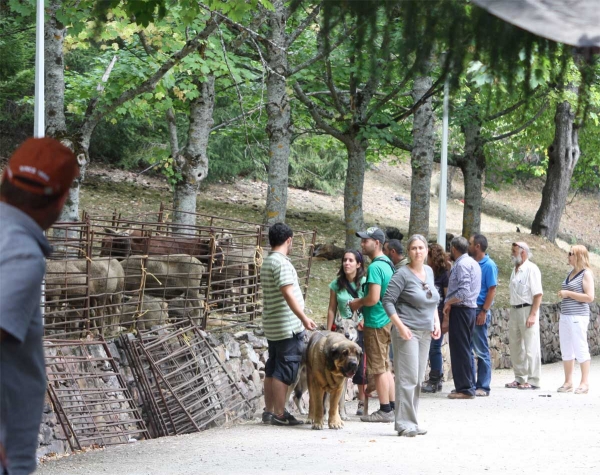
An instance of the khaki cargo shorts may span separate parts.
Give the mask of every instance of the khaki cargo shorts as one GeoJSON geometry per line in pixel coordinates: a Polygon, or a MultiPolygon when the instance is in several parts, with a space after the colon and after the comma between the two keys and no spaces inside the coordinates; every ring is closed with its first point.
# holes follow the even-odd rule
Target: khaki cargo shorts
{"type": "Polygon", "coordinates": [[[372,375],[382,374],[390,370],[389,354],[389,350],[391,342],[391,328],[393,324],[391,322],[386,325],[378,329],[372,328],[364,327],[364,344],[367,357],[367,374],[372,375]]]}

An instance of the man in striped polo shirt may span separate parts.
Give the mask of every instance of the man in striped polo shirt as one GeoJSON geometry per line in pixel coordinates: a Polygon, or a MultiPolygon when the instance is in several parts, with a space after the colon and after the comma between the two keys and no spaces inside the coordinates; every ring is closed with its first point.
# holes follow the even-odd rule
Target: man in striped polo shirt
{"type": "Polygon", "coordinates": [[[268,359],[265,366],[265,376],[264,387],[265,407],[262,418],[264,424],[296,426],[303,423],[290,414],[285,408],[288,387],[296,380],[304,349],[304,329],[315,330],[316,326],[315,322],[304,314],[304,299],[300,288],[296,271],[288,256],[292,248],[293,231],[285,223],[276,223],[269,228],[269,240],[271,251],[264,261],[260,271],[261,282],[263,289],[263,327],[268,343],[268,359]]]}

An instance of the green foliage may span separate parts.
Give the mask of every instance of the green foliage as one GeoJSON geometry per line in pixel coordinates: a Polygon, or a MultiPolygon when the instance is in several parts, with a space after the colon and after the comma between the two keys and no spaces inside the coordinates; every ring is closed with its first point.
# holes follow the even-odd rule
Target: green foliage
{"type": "MultiPolygon", "coordinates": [[[[339,91],[363,88],[372,76],[380,83],[373,101],[380,99],[403,79],[423,70],[426,60],[432,60],[435,79],[451,70],[454,87],[451,152],[462,153],[461,123],[501,110],[533,90],[566,81],[579,81],[578,71],[557,46],[522,33],[467,4],[466,0],[417,2],[354,2],[331,0],[323,4],[326,30],[309,27],[289,48],[290,70],[312,57],[325,45],[338,41],[360,14],[358,28],[329,56],[333,81],[339,91]],[[463,95],[473,91],[476,103],[467,105],[463,95]],[[346,25],[335,24],[335,19],[347,14],[346,25]]],[[[98,98],[97,110],[105,110],[119,95],[150,77],[166,59],[206,26],[209,15],[195,0],[63,0],[56,17],[68,27],[65,47],[67,120],[70,130],[76,130],[91,99],[98,98]],[[114,55],[119,57],[103,92],[96,91],[101,78],[114,55]],[[143,30],[150,54],[139,39],[143,30]]],[[[153,89],[122,104],[95,129],[90,149],[92,159],[135,170],[158,162],[152,172],[162,172],[172,184],[176,179],[168,146],[165,110],[173,108],[177,116],[180,147],[185,147],[190,103],[198,94],[196,82],[211,73],[217,77],[216,88],[215,126],[265,102],[262,62],[250,58],[258,52],[249,40],[244,45],[246,56],[237,56],[232,49],[222,50],[236,34],[224,23],[199,49],[176,65],[153,89]]],[[[34,0],[5,0],[9,14],[0,16],[0,58],[0,126],[3,138],[29,135],[33,124],[34,0]]],[[[488,185],[543,176],[547,167],[546,149],[552,141],[555,102],[576,97],[558,90],[549,92],[550,107],[533,125],[517,135],[486,145],[488,185]]],[[[300,136],[292,146],[290,161],[290,186],[337,193],[345,176],[346,152],[337,141],[315,133],[315,124],[305,109],[292,100],[294,129],[300,136]]],[[[264,110],[212,133],[209,143],[209,181],[233,181],[239,176],[265,179],[268,160],[264,110]]],[[[358,137],[368,141],[367,159],[374,162],[390,154],[389,140],[393,137],[411,143],[411,119],[399,122],[393,119],[412,105],[413,99],[402,93],[376,110],[367,124],[356,122],[354,98],[344,114],[335,109],[331,95],[317,94],[310,97],[334,117],[328,122],[341,133],[359,129],[358,137]]],[[[573,175],[573,188],[594,191],[600,186],[600,155],[598,69],[583,72],[590,86],[585,93],[589,109],[577,111],[586,121],[580,133],[582,155],[573,175]]],[[[255,16],[273,8],[269,0],[231,1],[205,0],[205,4],[247,27],[255,16]]],[[[542,102],[536,99],[512,114],[485,125],[483,135],[487,138],[512,130],[533,115],[542,102]]],[[[308,94],[327,90],[323,60],[297,73],[289,82],[298,81],[308,94]]],[[[316,2],[307,2],[287,22],[289,32],[298,27],[316,2]]],[[[268,25],[265,21],[256,31],[268,36],[268,25]]],[[[412,86],[408,80],[404,93],[412,86]]]]}
{"type": "MultiPolygon", "coordinates": [[[[552,79],[563,84],[568,60],[571,55],[570,48],[564,48],[549,40],[537,36],[499,19],[481,8],[472,5],[466,0],[449,1],[443,0],[391,2],[387,0],[375,0],[368,2],[349,2],[345,0],[328,0],[323,7],[323,29],[326,34],[339,19],[358,18],[364,26],[353,35],[353,43],[368,59],[379,52],[380,46],[371,39],[379,35],[389,35],[398,29],[398,23],[404,26],[403,41],[389,47],[390,51],[402,57],[415,59],[415,74],[425,69],[432,56],[443,54],[443,76],[449,75],[454,88],[458,88],[460,79],[470,65],[471,60],[481,60],[489,65],[490,72],[493,76],[507,78],[509,89],[518,89],[527,93],[531,92],[533,83],[539,78],[536,65],[530,60],[535,54],[548,59],[550,63],[562,66],[552,71],[552,79]],[[383,12],[385,21],[378,21],[383,12]]],[[[373,68],[378,66],[372,61],[367,61],[373,68]]]]}
{"type": "Polygon", "coordinates": [[[0,68],[0,129],[1,133],[0,146],[0,156],[9,156],[16,145],[33,132],[33,108],[32,103],[26,99],[32,97],[34,92],[35,30],[21,22],[18,15],[1,11],[0,16],[0,57],[2,61],[0,68]]]}
{"type": "Polygon", "coordinates": [[[246,177],[262,179],[266,179],[266,170],[268,162],[268,158],[265,149],[256,143],[249,145],[247,144],[242,130],[233,129],[224,133],[215,133],[211,135],[208,148],[209,164],[208,182],[234,182],[237,177],[246,177]]]}
{"type": "MultiPolygon", "coordinates": [[[[89,153],[92,160],[123,167],[127,169],[134,169],[150,165],[158,161],[157,152],[168,148],[161,142],[166,134],[164,123],[151,124],[132,117],[124,117],[114,121],[110,120],[102,121],[97,127],[91,141],[89,153]]],[[[163,157],[162,153],[158,157],[163,157]]]]}
{"type": "Polygon", "coordinates": [[[174,164],[174,160],[172,156],[168,156],[166,151],[159,149],[156,154],[151,157],[151,162],[155,160],[158,164],[155,168],[155,173],[159,172],[166,177],[169,184],[173,187],[180,181],[182,180],[182,176],[180,172],[177,171],[174,164]]]}
{"type": "Polygon", "coordinates": [[[294,187],[303,189],[318,190],[334,195],[343,189],[347,166],[347,153],[332,138],[324,136],[315,136],[296,141],[291,148],[289,167],[289,184],[294,187]]]}
{"type": "MultiPolygon", "coordinates": [[[[180,8],[183,13],[181,17],[185,25],[191,24],[200,12],[200,4],[194,0],[179,0],[175,3],[162,0],[129,1],[115,0],[95,0],[94,15],[97,20],[95,31],[99,31],[110,17],[111,13],[117,10],[123,11],[129,17],[134,18],[137,24],[145,27],[162,20],[175,8],[180,8]]],[[[206,0],[205,4],[211,9],[216,10],[235,21],[240,21],[249,12],[253,11],[260,5],[268,9],[272,9],[272,4],[267,0],[229,1],[223,0],[206,0]]]]}
{"type": "MultiPolygon", "coordinates": [[[[394,150],[388,144],[398,137],[406,143],[410,143],[411,122],[402,120],[403,115],[414,102],[407,93],[411,88],[411,82],[405,79],[411,67],[411,58],[391,54],[403,40],[403,26],[399,23],[394,31],[378,32],[377,28],[369,30],[374,34],[368,39],[377,47],[367,60],[363,57],[360,45],[353,42],[353,36],[348,34],[348,28],[360,29],[366,26],[360,19],[352,18],[350,22],[330,29],[328,38],[307,35],[303,50],[309,50],[324,42],[338,45],[324,61],[320,61],[296,75],[294,79],[320,113],[321,121],[313,120],[306,110],[295,112],[295,123],[301,125],[303,130],[321,129],[339,140],[343,137],[365,144],[367,160],[374,163],[386,157],[394,150]],[[331,92],[332,87],[337,91],[334,96],[331,92]],[[378,67],[372,67],[373,61],[378,67]]],[[[385,21],[381,14],[375,21],[385,21]]],[[[300,49],[299,54],[307,54],[300,49]]],[[[302,62],[302,57],[295,60],[302,62]]]]}
{"type": "Polygon", "coordinates": [[[590,147],[586,147],[590,153],[582,153],[573,173],[571,184],[571,188],[574,190],[582,190],[587,192],[600,193],[600,154],[597,148],[595,150],[590,147]]]}
{"type": "Polygon", "coordinates": [[[22,17],[28,17],[32,19],[31,17],[35,12],[35,0],[9,0],[8,3],[9,7],[13,13],[15,13],[22,17]]]}

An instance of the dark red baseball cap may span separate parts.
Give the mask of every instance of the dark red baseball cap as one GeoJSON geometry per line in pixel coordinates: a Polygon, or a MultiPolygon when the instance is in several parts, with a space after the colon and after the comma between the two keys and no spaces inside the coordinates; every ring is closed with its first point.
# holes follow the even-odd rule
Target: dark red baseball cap
{"type": "Polygon", "coordinates": [[[45,137],[43,138],[29,138],[15,151],[8,163],[3,174],[2,181],[7,180],[16,187],[37,195],[54,196],[62,194],[70,188],[72,182],[79,174],[79,165],[73,152],[55,139],[45,137]]]}

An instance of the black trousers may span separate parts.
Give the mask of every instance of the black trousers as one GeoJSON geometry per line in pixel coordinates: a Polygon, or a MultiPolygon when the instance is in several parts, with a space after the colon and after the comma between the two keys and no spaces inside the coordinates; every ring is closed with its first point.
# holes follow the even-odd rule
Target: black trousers
{"type": "Polygon", "coordinates": [[[471,308],[452,306],[450,311],[449,330],[449,341],[452,371],[456,391],[466,394],[475,395],[475,382],[473,377],[471,341],[476,319],[476,308],[471,308]]]}

